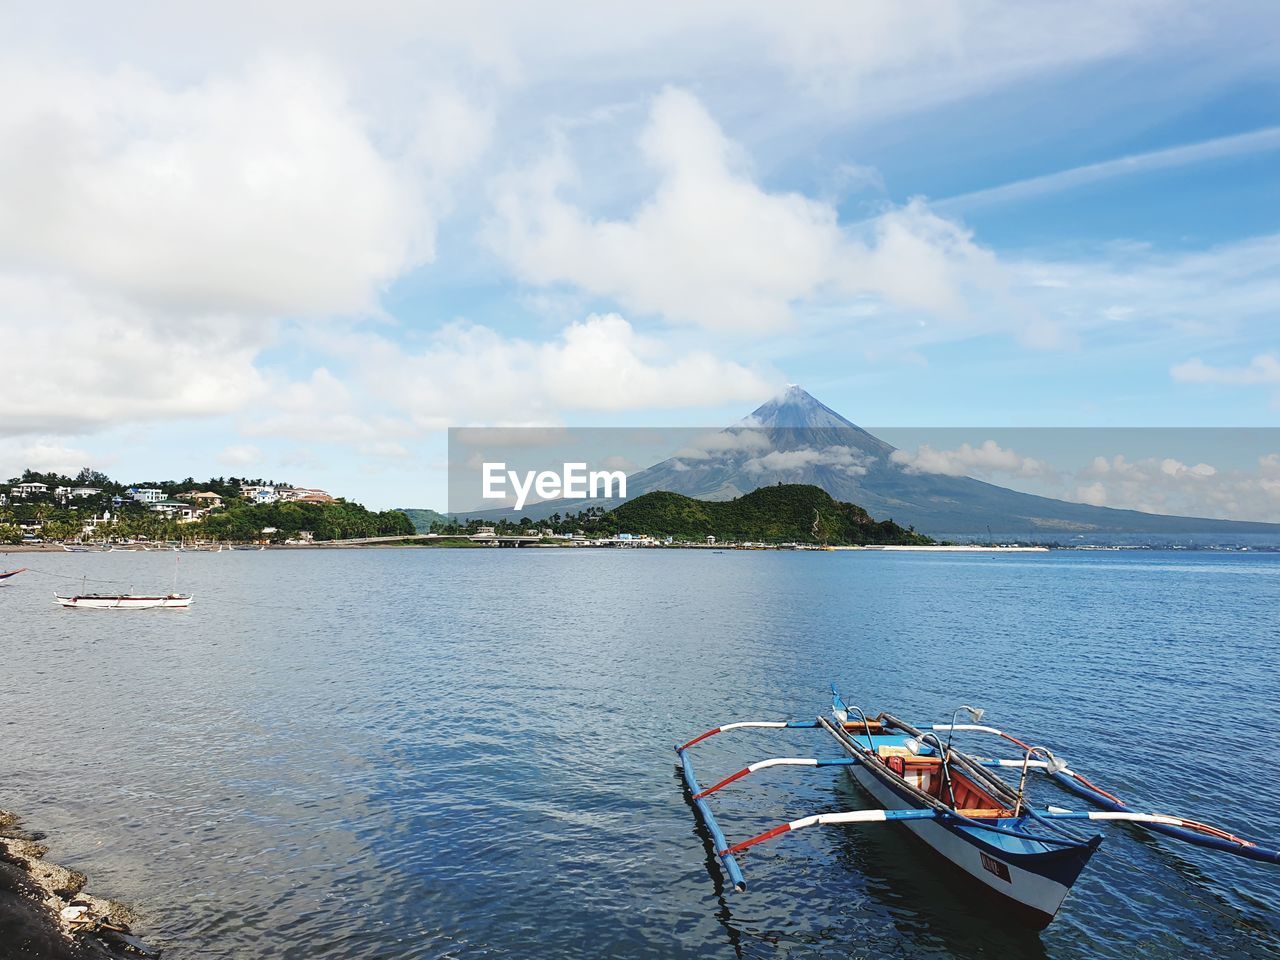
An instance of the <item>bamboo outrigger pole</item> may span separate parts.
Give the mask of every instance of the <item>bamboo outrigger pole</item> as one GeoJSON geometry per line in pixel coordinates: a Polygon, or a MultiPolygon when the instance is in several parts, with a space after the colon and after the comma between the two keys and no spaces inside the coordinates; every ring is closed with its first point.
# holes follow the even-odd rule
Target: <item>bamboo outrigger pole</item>
{"type": "Polygon", "coordinates": [[[706,791],[701,787],[687,753],[692,746],[720,733],[745,728],[782,729],[790,728],[811,729],[819,727],[819,720],[809,721],[743,721],[726,724],[714,728],[675,748],[681,768],[684,781],[690,793],[692,802],[711,836],[715,850],[735,890],[742,893],[746,888],[746,882],[739,865],[729,849],[729,844],[705,798],[707,794],[725,785],[725,780],[706,791]]]}

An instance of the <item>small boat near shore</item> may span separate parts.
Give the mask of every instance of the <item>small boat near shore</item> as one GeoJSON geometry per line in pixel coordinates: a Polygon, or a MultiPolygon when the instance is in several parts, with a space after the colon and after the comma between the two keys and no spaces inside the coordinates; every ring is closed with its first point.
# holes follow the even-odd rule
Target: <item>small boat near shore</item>
{"type": "Polygon", "coordinates": [[[152,609],[159,608],[172,609],[189,607],[193,600],[191,595],[172,593],[161,596],[148,596],[129,594],[83,594],[71,596],[55,595],[55,602],[66,608],[114,609],[152,609]]]}
{"type": "Polygon", "coordinates": [[[6,579],[26,571],[27,568],[23,567],[8,571],[0,571],[0,580],[6,579]]]}
{"type": "Polygon", "coordinates": [[[966,706],[956,710],[950,723],[919,728],[884,712],[874,717],[844,702],[833,686],[831,714],[812,720],[759,720],[725,723],[675,748],[688,796],[733,887],[740,892],[747,888],[737,857],[756,845],[811,826],[898,823],[957,869],[967,889],[994,896],[1005,915],[1036,930],[1049,925],[1103,838],[1071,831],[1066,821],[1118,821],[1131,823],[1179,840],[1260,862],[1280,864],[1280,851],[1212,826],[1179,816],[1139,812],[1072,770],[1049,750],[979,723],[984,711],[966,706]],[[727,841],[706,798],[760,770],[777,766],[844,767],[878,808],[819,813],[784,823],[735,844],[727,841]],[[699,783],[688,754],[691,748],[714,735],[743,728],[770,729],[819,729],[832,736],[843,755],[832,759],[780,757],[757,761],[706,788],[699,783]],[[1028,772],[1042,772],[1056,784],[1102,810],[1072,810],[1053,805],[1037,808],[1027,795],[1028,772]],[[971,755],[951,746],[957,730],[994,735],[1019,749],[1019,757],[994,759],[971,755]],[[1002,767],[1021,771],[1016,788],[995,773],[1002,767]],[[960,712],[967,711],[973,724],[956,724],[960,712]]]}

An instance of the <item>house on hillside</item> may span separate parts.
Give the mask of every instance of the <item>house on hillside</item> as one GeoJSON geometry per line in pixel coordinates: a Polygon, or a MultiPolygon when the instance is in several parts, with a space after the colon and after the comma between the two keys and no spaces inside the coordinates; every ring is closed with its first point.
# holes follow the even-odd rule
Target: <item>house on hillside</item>
{"type": "Polygon", "coordinates": [[[36,482],[27,482],[14,485],[11,489],[12,495],[16,497],[26,497],[36,495],[42,495],[48,493],[48,485],[36,482]]]}
{"type": "Polygon", "coordinates": [[[179,498],[190,501],[194,503],[203,510],[222,506],[222,498],[216,493],[204,491],[197,491],[193,490],[179,495],[179,498]]]}
{"type": "Polygon", "coordinates": [[[276,502],[280,497],[276,487],[269,485],[242,485],[241,494],[244,498],[255,504],[263,504],[276,502]]]}
{"type": "Polygon", "coordinates": [[[69,499],[78,498],[82,499],[98,495],[102,493],[101,488],[82,486],[73,487],[69,486],[59,486],[54,490],[54,495],[57,499],[65,504],[69,499]]]}
{"type": "Polygon", "coordinates": [[[283,488],[278,492],[281,500],[292,502],[313,503],[325,503],[334,502],[334,498],[324,490],[313,488],[283,488]]]}
{"type": "Polygon", "coordinates": [[[158,503],[166,499],[162,490],[155,488],[131,488],[126,491],[135,501],[151,504],[158,503]]]}
{"type": "Polygon", "coordinates": [[[168,516],[175,516],[181,522],[191,522],[198,519],[200,511],[195,505],[180,500],[163,500],[149,506],[151,510],[168,516]]]}

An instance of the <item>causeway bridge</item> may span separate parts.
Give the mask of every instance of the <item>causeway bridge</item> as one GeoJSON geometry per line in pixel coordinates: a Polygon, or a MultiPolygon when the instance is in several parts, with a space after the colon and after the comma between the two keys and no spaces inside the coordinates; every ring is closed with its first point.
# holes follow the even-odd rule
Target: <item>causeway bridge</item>
{"type": "Polygon", "coordinates": [[[464,535],[414,534],[333,540],[317,542],[307,546],[327,547],[362,546],[410,542],[465,541],[481,544],[495,544],[500,547],[517,547],[540,543],[543,538],[539,535],[506,535],[488,534],[464,535]]]}

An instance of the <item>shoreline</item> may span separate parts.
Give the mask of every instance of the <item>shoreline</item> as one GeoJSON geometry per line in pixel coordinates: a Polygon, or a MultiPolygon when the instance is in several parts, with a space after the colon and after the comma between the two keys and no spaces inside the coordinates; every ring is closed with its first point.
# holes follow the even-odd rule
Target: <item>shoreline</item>
{"type": "Polygon", "coordinates": [[[162,951],[150,948],[131,934],[131,925],[138,919],[125,904],[83,893],[88,880],[84,874],[45,860],[49,849],[43,833],[25,830],[18,815],[0,808],[0,941],[28,955],[53,960],[115,960],[127,956],[159,957],[162,951]]]}
{"type": "MultiPolygon", "coordinates": [[[[652,550],[825,552],[966,553],[1025,553],[1147,551],[1232,553],[1280,553],[1280,543],[1259,545],[1151,543],[1033,544],[868,544],[832,545],[745,543],[644,543],[603,539],[597,541],[537,540],[501,543],[497,539],[458,537],[424,534],[357,542],[343,541],[262,545],[261,549],[274,552],[289,551],[362,549],[377,548],[455,550],[504,548],[652,550]]],[[[60,554],[66,552],[61,543],[0,544],[0,554],[60,554]]],[[[113,551],[89,550],[93,554],[105,552],[192,553],[218,553],[206,548],[179,550],[170,546],[143,550],[125,549],[113,551]]],[[[224,545],[223,552],[259,552],[258,545],[247,551],[244,544],[224,545]]]]}

